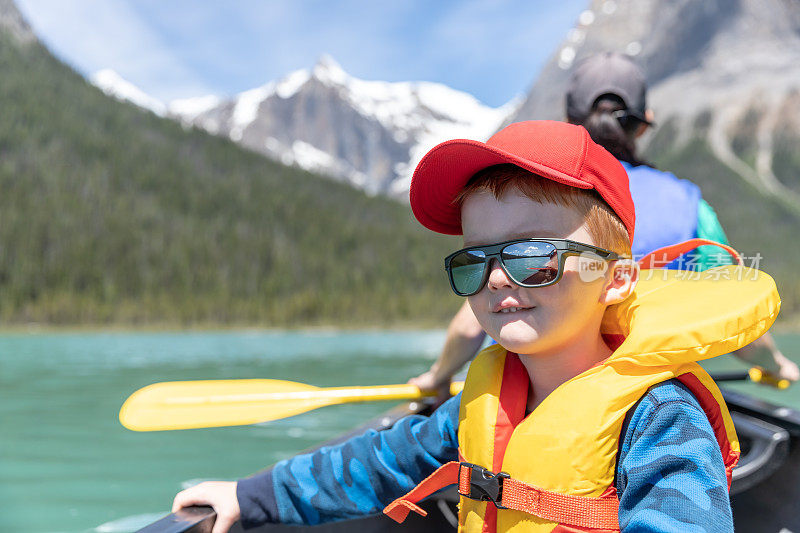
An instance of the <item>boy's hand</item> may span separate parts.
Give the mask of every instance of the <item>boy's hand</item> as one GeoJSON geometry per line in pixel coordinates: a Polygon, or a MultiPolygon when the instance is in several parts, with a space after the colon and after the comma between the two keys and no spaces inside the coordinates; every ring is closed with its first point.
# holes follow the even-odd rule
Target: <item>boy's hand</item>
{"type": "Polygon", "coordinates": [[[769,331],[764,336],[732,353],[749,364],[758,366],[779,379],[787,379],[793,382],[800,380],[800,370],[797,364],[783,355],[775,343],[769,331]]]}
{"type": "Polygon", "coordinates": [[[785,357],[780,351],[775,354],[775,361],[779,368],[777,372],[777,376],[782,379],[787,379],[793,382],[800,380],[800,370],[797,364],[785,357]]]}
{"type": "Polygon", "coordinates": [[[232,525],[240,518],[240,510],[236,492],[237,482],[226,482],[212,481],[202,483],[178,493],[175,497],[172,508],[173,513],[182,508],[197,505],[209,505],[215,510],[217,517],[211,533],[227,533],[232,525]]]}
{"type": "Polygon", "coordinates": [[[437,378],[433,370],[428,371],[408,380],[408,384],[416,386],[423,392],[436,392],[436,406],[440,405],[450,398],[450,379],[445,379],[437,378]]]}

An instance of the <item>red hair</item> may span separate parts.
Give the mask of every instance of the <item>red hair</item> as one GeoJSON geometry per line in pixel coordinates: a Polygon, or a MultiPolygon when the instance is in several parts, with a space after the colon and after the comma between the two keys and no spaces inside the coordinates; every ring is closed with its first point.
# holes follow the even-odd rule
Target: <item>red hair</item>
{"type": "Polygon", "coordinates": [[[540,203],[550,203],[570,208],[579,213],[584,220],[587,230],[597,246],[610,250],[624,257],[631,257],[631,244],[627,230],[622,221],[594,189],[582,189],[566,185],[539,176],[513,164],[501,164],[488,167],[478,172],[470,179],[454,201],[459,206],[467,196],[481,189],[487,189],[498,199],[510,189],[516,188],[531,200],[540,203]]]}

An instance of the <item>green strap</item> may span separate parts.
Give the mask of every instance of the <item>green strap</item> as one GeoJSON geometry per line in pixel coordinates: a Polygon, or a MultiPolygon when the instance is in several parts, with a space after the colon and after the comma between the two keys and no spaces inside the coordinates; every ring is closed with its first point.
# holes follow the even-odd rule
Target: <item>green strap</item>
{"type": "MultiPolygon", "coordinates": [[[[729,244],[728,240],[714,210],[705,200],[701,199],[698,204],[697,217],[697,237],[711,240],[725,244],[729,244]]],[[[732,264],[733,261],[729,254],[720,248],[712,246],[700,246],[694,252],[692,260],[696,265],[696,268],[701,271],[720,265],[732,264]]]]}

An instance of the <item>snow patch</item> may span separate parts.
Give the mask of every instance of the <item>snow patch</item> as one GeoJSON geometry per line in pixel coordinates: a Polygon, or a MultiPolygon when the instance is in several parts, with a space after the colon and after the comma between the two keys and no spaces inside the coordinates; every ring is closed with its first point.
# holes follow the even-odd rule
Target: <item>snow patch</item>
{"type": "Polygon", "coordinates": [[[259,105],[268,97],[274,93],[275,83],[269,83],[264,86],[241,93],[237,96],[232,119],[233,124],[232,128],[243,130],[256,119],[259,105]]]}
{"type": "Polygon", "coordinates": [[[636,41],[631,41],[626,47],[626,53],[631,56],[635,56],[639,54],[642,50],[642,46],[640,42],[636,41]]]}
{"type": "Polygon", "coordinates": [[[568,32],[567,39],[570,42],[576,45],[582,44],[585,40],[586,33],[583,29],[573,28],[568,32]]]}
{"type": "Polygon", "coordinates": [[[292,152],[296,163],[303,168],[308,169],[322,169],[327,168],[335,164],[335,160],[332,156],[308,143],[297,140],[292,145],[292,152]]]}
{"type": "Polygon", "coordinates": [[[286,165],[293,165],[308,171],[318,173],[349,182],[353,186],[363,189],[372,195],[380,192],[364,173],[358,171],[346,162],[338,159],[326,152],[304,141],[295,140],[290,147],[273,137],[268,137],[264,142],[264,146],[267,152],[286,165]]]}
{"type": "Polygon", "coordinates": [[[296,94],[305,83],[310,79],[310,73],[306,70],[297,70],[288,75],[279,82],[275,88],[275,92],[280,98],[287,99],[296,94]]]}
{"type": "Polygon", "coordinates": [[[337,177],[344,178],[355,186],[364,189],[373,194],[378,192],[376,188],[370,186],[366,175],[354,169],[348,164],[335,158],[326,152],[317,148],[310,144],[302,141],[294,141],[291,148],[291,159],[294,164],[306,170],[325,174],[337,177]]]}
{"type": "Polygon", "coordinates": [[[507,119],[515,113],[522,101],[522,97],[518,96],[500,108],[491,108],[483,106],[476,100],[472,99],[480,108],[465,109],[462,121],[452,121],[442,120],[429,122],[424,130],[415,135],[416,142],[409,152],[409,159],[407,163],[399,163],[394,167],[398,178],[391,184],[390,193],[395,196],[407,194],[413,172],[424,155],[433,147],[446,140],[458,138],[485,141],[500,128],[507,119]],[[465,120],[467,116],[472,120],[465,120]]]}
{"type": "Polygon", "coordinates": [[[315,78],[326,84],[339,85],[344,84],[351,78],[343,69],[329,54],[322,55],[313,69],[312,73],[315,78]]]}
{"type": "Polygon", "coordinates": [[[291,73],[277,82],[270,82],[260,87],[240,93],[235,99],[235,106],[233,111],[231,136],[232,140],[241,140],[243,131],[257,119],[259,106],[266,100],[275,95],[283,99],[291,98],[308,80],[311,75],[305,70],[298,70],[291,73]]]}
{"type": "Polygon", "coordinates": [[[617,8],[617,3],[613,0],[606,0],[602,5],[601,9],[604,14],[609,15],[613,14],[617,8]]]}
{"type": "Polygon", "coordinates": [[[191,120],[208,111],[216,107],[221,103],[221,99],[215,95],[207,95],[203,96],[173,100],[168,104],[167,108],[169,115],[176,115],[184,119],[191,120]]]}
{"type": "Polygon", "coordinates": [[[570,46],[565,46],[561,51],[559,55],[558,63],[559,67],[565,70],[569,68],[572,64],[576,56],[576,52],[574,48],[570,46]]]}
{"type": "Polygon", "coordinates": [[[165,116],[167,108],[164,103],[157,99],[149,95],[125,79],[112,69],[103,69],[96,72],[90,76],[90,82],[101,90],[106,94],[119,100],[126,101],[138,106],[149,110],[159,116],[165,116]]]}
{"type": "Polygon", "coordinates": [[[271,152],[278,153],[285,148],[282,143],[273,137],[267,137],[264,144],[266,149],[271,152]]]}

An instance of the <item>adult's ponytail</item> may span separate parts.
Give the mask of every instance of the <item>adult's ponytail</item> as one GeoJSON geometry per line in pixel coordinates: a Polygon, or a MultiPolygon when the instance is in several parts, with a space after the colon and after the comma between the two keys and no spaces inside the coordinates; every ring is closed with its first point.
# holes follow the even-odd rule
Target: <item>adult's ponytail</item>
{"type": "Polygon", "coordinates": [[[637,158],[636,153],[635,139],[637,131],[641,123],[634,119],[625,120],[626,116],[622,113],[623,120],[621,121],[619,116],[626,108],[621,98],[612,94],[600,96],[593,105],[590,113],[582,124],[594,141],[602,146],[619,160],[626,162],[632,165],[637,166],[645,163],[637,158]]]}

